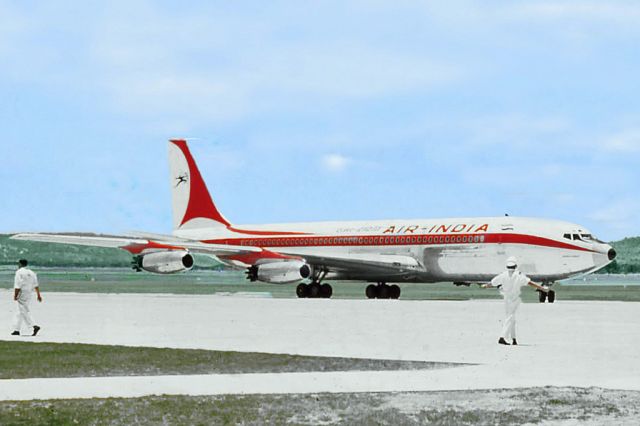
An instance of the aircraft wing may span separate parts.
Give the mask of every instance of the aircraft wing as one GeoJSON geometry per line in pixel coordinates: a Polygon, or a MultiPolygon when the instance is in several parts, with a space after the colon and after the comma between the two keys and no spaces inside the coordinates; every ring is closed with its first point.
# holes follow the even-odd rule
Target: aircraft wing
{"type": "Polygon", "coordinates": [[[193,252],[217,256],[232,255],[238,255],[263,252],[261,248],[256,247],[210,244],[176,238],[169,236],[157,235],[164,238],[153,239],[124,236],[99,235],[95,234],[63,234],[24,233],[13,235],[10,239],[52,243],[69,244],[122,249],[134,254],[141,254],[159,251],[187,249],[193,252]]]}
{"type": "Polygon", "coordinates": [[[413,257],[400,255],[368,254],[324,254],[276,253],[259,247],[213,244],[179,238],[168,235],[139,233],[135,236],[121,236],[74,233],[65,234],[59,233],[20,233],[12,236],[10,239],[66,244],[123,249],[135,255],[170,250],[188,250],[192,252],[215,256],[222,260],[237,260],[245,264],[250,265],[257,261],[272,261],[289,258],[303,259],[311,265],[331,271],[345,274],[402,275],[424,271],[424,267],[413,257]]]}

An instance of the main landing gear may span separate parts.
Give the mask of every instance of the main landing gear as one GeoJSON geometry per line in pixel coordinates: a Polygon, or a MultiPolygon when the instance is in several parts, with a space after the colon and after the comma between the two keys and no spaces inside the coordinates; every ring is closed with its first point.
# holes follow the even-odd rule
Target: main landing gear
{"type": "Polygon", "coordinates": [[[314,275],[311,283],[307,284],[303,283],[298,284],[296,288],[296,293],[299,298],[330,298],[332,295],[332,287],[328,284],[322,284],[322,281],[326,275],[326,271],[321,271],[323,272],[314,275]]]}
{"type": "Polygon", "coordinates": [[[390,286],[383,282],[379,282],[376,284],[371,284],[366,287],[365,293],[367,298],[372,299],[376,298],[381,299],[399,299],[401,292],[399,285],[394,284],[390,286]]]}

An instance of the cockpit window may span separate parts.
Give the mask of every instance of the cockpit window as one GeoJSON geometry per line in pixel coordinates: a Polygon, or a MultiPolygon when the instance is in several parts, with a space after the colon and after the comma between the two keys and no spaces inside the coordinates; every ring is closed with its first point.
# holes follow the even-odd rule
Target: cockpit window
{"type": "Polygon", "coordinates": [[[579,241],[589,242],[594,243],[605,244],[605,243],[589,233],[582,233],[579,231],[577,231],[581,233],[567,233],[563,234],[563,238],[570,240],[579,241]]]}
{"type": "Polygon", "coordinates": [[[598,239],[591,234],[580,234],[583,240],[593,242],[599,243],[603,244],[604,242],[598,239]]]}

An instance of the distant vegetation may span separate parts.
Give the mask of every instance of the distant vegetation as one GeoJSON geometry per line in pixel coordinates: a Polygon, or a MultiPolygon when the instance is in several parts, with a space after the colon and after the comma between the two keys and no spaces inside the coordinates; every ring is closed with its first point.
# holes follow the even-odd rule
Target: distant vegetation
{"type": "MultiPolygon", "coordinates": [[[[51,267],[131,267],[132,256],[122,250],[105,248],[22,241],[10,240],[8,235],[0,235],[0,265],[14,265],[19,258],[27,258],[33,265],[51,267]]],[[[601,271],[601,273],[640,273],[640,237],[632,237],[611,243],[617,252],[617,259],[601,271]]],[[[220,269],[221,265],[208,258],[198,256],[195,263],[199,267],[220,269]]]]}
{"type": "Polygon", "coordinates": [[[611,244],[617,252],[616,260],[600,271],[602,273],[619,273],[623,274],[634,273],[640,273],[640,237],[633,237],[629,238],[624,238],[623,240],[612,242],[611,244]]]}
{"type": "MultiPolygon", "coordinates": [[[[59,244],[12,240],[6,235],[0,235],[0,265],[15,265],[18,259],[24,258],[34,265],[48,267],[131,267],[132,255],[120,249],[93,247],[74,245],[63,245],[59,244]]],[[[196,266],[218,269],[222,266],[208,257],[196,256],[196,266]]]]}

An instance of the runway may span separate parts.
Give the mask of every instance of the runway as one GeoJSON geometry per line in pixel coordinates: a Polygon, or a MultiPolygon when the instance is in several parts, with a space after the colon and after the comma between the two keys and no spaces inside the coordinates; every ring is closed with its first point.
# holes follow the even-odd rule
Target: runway
{"type": "MultiPolygon", "coordinates": [[[[34,305],[34,316],[43,329],[37,338],[19,337],[19,341],[39,341],[244,351],[326,356],[455,362],[473,365],[440,370],[171,376],[0,380],[0,399],[4,400],[181,394],[362,392],[485,389],[550,386],[603,387],[613,389],[640,390],[640,365],[637,361],[640,344],[640,302],[558,302],[554,304],[523,304],[519,310],[518,325],[520,347],[497,346],[503,310],[501,301],[429,301],[274,299],[231,296],[48,293],[44,304],[34,305]]],[[[2,340],[17,339],[9,335],[13,307],[9,291],[0,291],[0,323],[8,325],[2,340]]]]}

